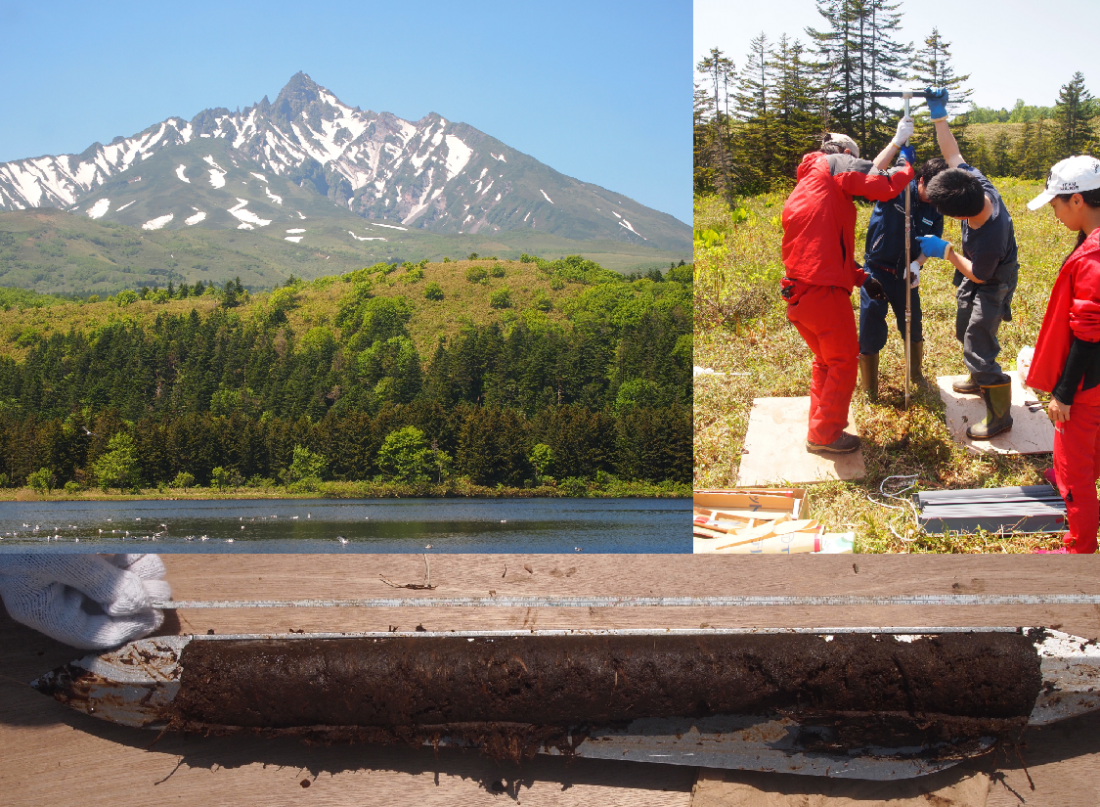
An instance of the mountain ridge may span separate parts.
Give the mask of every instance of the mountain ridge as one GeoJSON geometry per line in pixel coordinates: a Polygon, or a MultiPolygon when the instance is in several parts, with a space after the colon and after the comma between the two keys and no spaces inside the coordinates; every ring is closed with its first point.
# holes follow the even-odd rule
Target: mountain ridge
{"type": "MultiPolygon", "coordinates": [[[[450,121],[433,111],[415,122],[345,104],[301,71],[293,76],[272,103],[266,98],[236,113],[221,107],[202,110],[189,121],[173,116],[127,138],[118,136],[107,145],[94,143],[78,155],[49,155],[0,163],[0,212],[51,206],[113,221],[127,201],[146,210],[150,222],[173,214],[166,228],[235,226],[226,216],[243,198],[274,199],[288,194],[254,188],[239,197],[211,172],[210,187],[195,184],[199,160],[209,157],[206,171],[230,172],[211,152],[200,156],[200,144],[213,146],[237,168],[269,187],[276,178],[327,199],[328,207],[312,205],[314,216],[353,214],[365,220],[442,234],[488,234],[516,230],[535,230],[576,240],[611,240],[659,249],[683,250],[690,246],[690,226],[607,189],[565,175],[466,123],[450,121]],[[205,220],[188,225],[179,208],[158,210],[153,198],[171,199],[186,189],[196,212],[207,212],[205,220]],[[112,199],[105,191],[122,179],[126,179],[133,200],[112,199]],[[185,159],[178,167],[168,165],[176,154],[185,159]]],[[[272,214],[257,216],[268,224],[240,221],[236,226],[266,227],[295,219],[280,201],[272,214]]]]}

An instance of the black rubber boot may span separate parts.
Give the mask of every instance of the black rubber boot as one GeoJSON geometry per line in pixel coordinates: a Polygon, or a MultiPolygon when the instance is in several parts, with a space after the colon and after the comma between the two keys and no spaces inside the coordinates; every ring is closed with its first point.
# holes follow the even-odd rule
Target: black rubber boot
{"type": "Polygon", "coordinates": [[[835,440],[828,444],[817,444],[807,441],[806,446],[808,452],[822,454],[845,454],[854,452],[860,448],[861,442],[858,436],[844,432],[835,440]]]}
{"type": "Polygon", "coordinates": [[[956,393],[963,394],[980,395],[982,388],[973,378],[971,375],[965,380],[952,383],[952,388],[956,393]]]}
{"type": "Polygon", "coordinates": [[[982,386],[980,390],[985,401],[987,413],[985,418],[979,423],[967,428],[967,436],[974,440],[987,440],[1012,428],[1013,422],[1010,414],[1012,391],[1011,383],[1007,382],[1002,384],[993,386],[982,386]]]}
{"type": "Polygon", "coordinates": [[[929,391],[932,387],[931,383],[924,377],[922,369],[924,346],[924,341],[915,341],[910,344],[909,364],[910,382],[918,389],[925,392],[929,391]]]}
{"type": "Polygon", "coordinates": [[[866,396],[869,401],[873,403],[877,401],[878,393],[878,382],[879,354],[861,354],[859,356],[859,383],[860,389],[866,396]]]}

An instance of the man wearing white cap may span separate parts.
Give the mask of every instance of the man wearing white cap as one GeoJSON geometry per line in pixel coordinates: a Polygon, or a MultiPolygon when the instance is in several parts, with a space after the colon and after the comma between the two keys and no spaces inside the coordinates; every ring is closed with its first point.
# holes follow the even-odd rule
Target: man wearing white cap
{"type": "Polygon", "coordinates": [[[788,303],[787,315],[813,353],[807,450],[816,453],[848,453],[859,449],[859,437],[843,431],[857,378],[859,346],[850,296],[855,287],[863,287],[874,300],[888,299],[879,281],[865,273],[855,260],[854,234],[856,220],[855,195],[877,201],[894,198],[914,177],[910,154],[900,169],[886,170],[914,129],[911,117],[901,118],[895,137],[873,161],[859,159],[859,147],[847,134],[827,134],[821,150],[805,155],[797,170],[798,183],[784,205],[782,254],[787,276],[782,279],[782,294],[788,303]]]}
{"type": "Polygon", "coordinates": [[[1095,482],[1100,475],[1100,160],[1087,156],[1073,156],[1056,164],[1049,174],[1045,190],[1027,205],[1033,211],[1049,203],[1056,217],[1068,228],[1079,232],[1075,249],[1065,260],[1052,289],[1027,379],[1028,386],[1053,393],[1047,412],[1055,426],[1054,467],[1057,486],[1066,503],[1069,530],[1064,538],[1066,552],[1091,554],[1097,551],[1097,534],[1100,515],[1095,482]]]}

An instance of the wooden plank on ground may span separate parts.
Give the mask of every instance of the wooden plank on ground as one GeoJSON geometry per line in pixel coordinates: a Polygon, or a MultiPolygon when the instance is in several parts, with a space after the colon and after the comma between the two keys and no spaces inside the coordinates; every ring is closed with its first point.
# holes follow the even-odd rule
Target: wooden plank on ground
{"type": "MultiPolygon", "coordinates": [[[[836,479],[847,480],[860,478],[866,473],[862,450],[842,455],[821,455],[809,453],[806,449],[810,397],[792,398],[754,398],[737,475],[737,486],[802,484],[836,479]]],[[[849,432],[856,433],[854,415],[849,411],[849,432]]]]}
{"type": "Polygon", "coordinates": [[[981,421],[985,416],[986,411],[983,399],[979,396],[957,394],[952,389],[952,383],[965,379],[969,376],[943,376],[936,379],[940,395],[946,406],[946,425],[953,438],[975,452],[1005,454],[1036,454],[1053,452],[1054,429],[1044,408],[1031,413],[1024,405],[1025,401],[1036,399],[1036,393],[1023,387],[1014,371],[1007,374],[1012,378],[1012,400],[1011,413],[1013,420],[1012,429],[987,441],[975,441],[966,436],[966,428],[981,421]]]}

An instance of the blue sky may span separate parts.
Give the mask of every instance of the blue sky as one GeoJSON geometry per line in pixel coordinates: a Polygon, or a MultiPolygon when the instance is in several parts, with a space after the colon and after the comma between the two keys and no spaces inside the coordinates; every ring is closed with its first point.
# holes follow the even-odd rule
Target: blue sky
{"type": "Polygon", "coordinates": [[[432,111],[469,124],[568,175],[618,192],[688,223],[691,219],[691,2],[687,0],[509,0],[420,0],[416,2],[284,2],[92,3],[0,0],[2,114],[0,118],[0,162],[46,154],[79,153],[94,142],[132,135],[172,115],[189,119],[206,107],[247,107],[267,95],[273,100],[290,77],[301,69],[347,104],[415,121],[432,111]]]}
{"type": "MultiPolygon", "coordinates": [[[[1096,30],[1097,0],[1058,0],[1048,5],[1030,0],[1007,0],[971,2],[956,0],[904,0],[898,9],[902,14],[902,29],[897,38],[899,42],[912,42],[919,48],[935,26],[951,45],[952,63],[958,75],[969,74],[973,101],[981,106],[1010,109],[1018,98],[1030,105],[1054,105],[1060,86],[1069,82],[1076,70],[1085,74],[1086,85],[1094,95],[1100,95],[1100,57],[1091,32],[1096,30]]],[[[744,0],[694,0],[693,65],[715,46],[742,67],[752,38],[763,32],[773,41],[784,33],[807,44],[806,27],[825,28],[815,0],[771,0],[755,4],[744,0]]]]}

